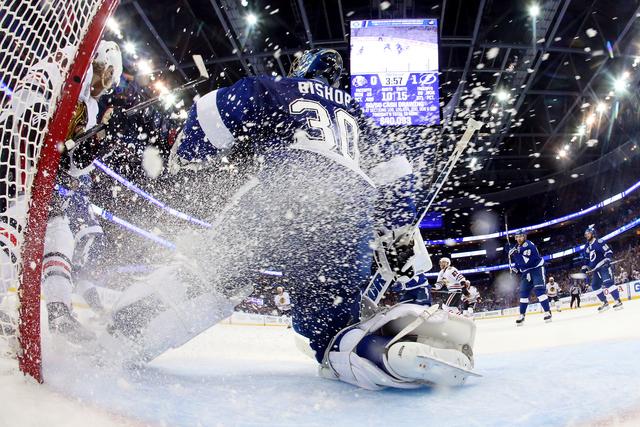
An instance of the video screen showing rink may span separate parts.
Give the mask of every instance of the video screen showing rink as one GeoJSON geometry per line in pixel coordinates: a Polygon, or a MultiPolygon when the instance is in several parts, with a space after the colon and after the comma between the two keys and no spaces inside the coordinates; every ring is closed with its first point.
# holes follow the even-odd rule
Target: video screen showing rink
{"type": "Polygon", "coordinates": [[[361,105],[365,113],[370,116],[380,125],[427,125],[440,123],[438,63],[438,26],[437,20],[388,20],[352,21],[350,54],[351,66],[351,94],[361,105]]]}

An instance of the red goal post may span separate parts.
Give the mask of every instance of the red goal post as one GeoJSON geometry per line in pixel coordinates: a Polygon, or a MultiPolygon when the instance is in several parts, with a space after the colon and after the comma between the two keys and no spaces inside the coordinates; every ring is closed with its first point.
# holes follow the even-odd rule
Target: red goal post
{"type": "Polygon", "coordinates": [[[114,12],[119,0],[67,0],[63,2],[44,2],[39,0],[3,1],[0,7],[0,73],[1,84],[0,135],[2,139],[2,154],[0,158],[0,217],[0,253],[1,259],[0,296],[0,355],[17,356],[21,370],[42,383],[42,359],[40,327],[42,260],[49,205],[60,157],[60,147],[64,142],[79,96],[83,79],[103,34],[108,19],[114,12]],[[49,77],[46,93],[28,90],[40,76],[36,73],[29,74],[30,67],[37,69],[38,64],[53,68],[58,79],[49,77]]]}

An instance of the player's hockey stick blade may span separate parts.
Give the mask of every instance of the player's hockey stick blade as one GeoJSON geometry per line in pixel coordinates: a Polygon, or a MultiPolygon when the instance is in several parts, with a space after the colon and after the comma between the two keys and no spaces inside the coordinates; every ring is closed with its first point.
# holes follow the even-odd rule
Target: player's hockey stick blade
{"type": "Polygon", "coordinates": [[[421,354],[414,357],[430,360],[431,363],[434,363],[455,371],[466,374],[476,377],[482,377],[482,375],[474,371],[466,369],[463,367],[459,366],[438,358],[421,354]]]}
{"type": "MultiPolygon", "coordinates": [[[[191,81],[171,90],[166,93],[150,99],[134,106],[124,111],[127,116],[167,98],[167,96],[177,94],[197,85],[209,79],[209,75],[207,71],[201,56],[199,55],[194,55],[193,58],[196,66],[200,72],[200,76],[195,80],[191,81]]],[[[70,150],[76,145],[95,135],[106,128],[106,124],[100,123],[73,139],[73,143],[68,142],[65,144],[68,150],[70,150]]]]}

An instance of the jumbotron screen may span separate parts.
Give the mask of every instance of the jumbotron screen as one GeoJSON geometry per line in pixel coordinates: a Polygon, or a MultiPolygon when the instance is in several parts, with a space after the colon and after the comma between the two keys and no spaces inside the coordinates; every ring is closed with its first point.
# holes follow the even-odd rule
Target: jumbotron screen
{"type": "Polygon", "coordinates": [[[377,124],[384,126],[395,125],[432,125],[440,123],[438,41],[438,25],[436,19],[405,19],[401,20],[381,20],[351,21],[350,30],[351,39],[350,54],[351,94],[361,105],[365,113],[373,118],[377,124]]]}

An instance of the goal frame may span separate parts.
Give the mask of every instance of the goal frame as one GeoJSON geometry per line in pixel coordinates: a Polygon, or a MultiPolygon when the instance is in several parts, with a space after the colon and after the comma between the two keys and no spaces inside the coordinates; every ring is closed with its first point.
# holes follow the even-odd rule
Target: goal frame
{"type": "Polygon", "coordinates": [[[20,267],[20,286],[18,290],[19,301],[18,340],[20,348],[18,352],[19,369],[26,375],[30,375],[40,383],[43,383],[42,368],[42,356],[40,319],[41,305],[41,285],[44,244],[50,202],[60,158],[60,148],[64,140],[81,91],[83,79],[105,30],[107,22],[119,4],[119,0],[103,0],[96,13],[79,47],[77,55],[67,75],[54,112],[49,122],[49,128],[41,151],[29,201],[28,220],[24,236],[24,242],[21,250],[22,260],[20,267]]]}

